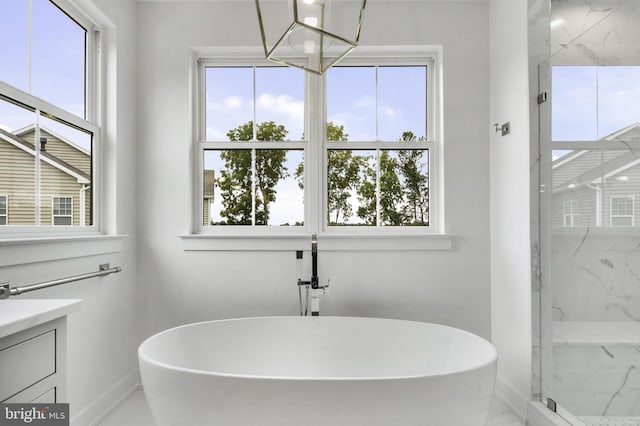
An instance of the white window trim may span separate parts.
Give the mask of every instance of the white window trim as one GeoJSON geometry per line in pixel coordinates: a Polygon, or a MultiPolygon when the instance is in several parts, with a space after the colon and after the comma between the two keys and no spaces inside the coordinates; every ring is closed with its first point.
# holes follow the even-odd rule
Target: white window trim
{"type": "Polygon", "coordinates": [[[100,26],[71,0],[54,0],[55,4],[72,19],[86,29],[85,78],[85,115],[84,119],[19,89],[0,81],[0,94],[12,99],[39,112],[44,112],[64,121],[73,126],[90,131],[93,135],[92,148],[92,188],[93,222],[92,226],[72,227],[37,225],[22,226],[18,225],[10,225],[0,228],[0,243],[4,240],[14,242],[21,239],[28,241],[40,238],[49,238],[59,236],[64,238],[76,236],[83,237],[94,235],[100,235],[103,227],[101,217],[105,207],[101,201],[104,188],[102,181],[102,157],[101,130],[100,125],[103,113],[102,102],[101,71],[103,66],[101,58],[101,31],[100,26]]]}
{"type": "MultiPolygon", "coordinates": [[[[631,218],[631,227],[635,226],[635,195],[631,194],[626,195],[614,195],[610,196],[609,203],[609,226],[614,228],[613,221],[614,218],[631,218]],[[632,214],[628,215],[622,215],[618,214],[614,215],[613,210],[613,199],[626,199],[630,198],[632,203],[632,214]]],[[[620,227],[619,225],[614,227],[620,227]]]]}
{"type": "Polygon", "coordinates": [[[62,196],[56,195],[51,197],[51,222],[52,226],[57,226],[55,227],[64,226],[73,226],[73,196],[62,196]],[[60,199],[71,199],[71,213],[68,215],[54,214],[55,202],[55,198],[60,199]],[[55,225],[55,218],[65,218],[68,217],[72,220],[70,225],[55,225]]]}
{"type": "Polygon", "coordinates": [[[9,224],[9,200],[8,195],[4,194],[0,194],[0,199],[4,198],[5,202],[5,213],[3,214],[0,213],[0,217],[5,217],[5,224],[3,225],[0,224],[0,226],[8,226],[9,224]]]}
{"type": "MultiPolygon", "coordinates": [[[[228,226],[204,227],[202,223],[203,201],[203,151],[216,147],[205,141],[205,91],[200,89],[204,84],[205,74],[202,69],[207,66],[275,66],[264,60],[262,49],[256,48],[206,48],[193,50],[193,79],[192,92],[194,117],[193,136],[198,146],[194,151],[192,182],[194,187],[190,229],[191,233],[180,235],[185,250],[271,250],[275,246],[279,249],[298,247],[314,233],[331,242],[333,248],[341,247],[345,250],[377,250],[381,249],[418,250],[451,250],[453,246],[453,236],[445,233],[443,182],[441,178],[443,160],[442,155],[443,136],[442,117],[442,52],[440,46],[360,47],[341,62],[341,66],[359,63],[370,65],[374,62],[378,65],[424,65],[428,66],[427,100],[428,104],[427,141],[429,152],[429,186],[430,196],[429,227],[398,226],[344,227],[329,227],[323,224],[326,216],[325,208],[311,208],[311,203],[305,203],[305,225],[300,227],[240,226],[228,226]]],[[[319,179],[326,180],[326,172],[321,177],[318,171],[326,164],[324,144],[300,142],[305,145],[305,159],[316,158],[316,162],[306,161],[305,201],[311,199],[309,191],[313,191],[317,201],[326,207],[326,197],[321,188],[327,184],[319,179]]],[[[307,90],[324,91],[324,79],[307,73],[307,90]]],[[[313,122],[305,118],[305,134],[310,136],[324,131],[321,125],[314,129],[309,129],[313,122]]],[[[286,148],[299,148],[291,142],[286,142],[286,148]]],[[[306,115],[319,113],[307,107],[306,115]]],[[[394,143],[393,148],[405,148],[401,144],[394,143]]]]}

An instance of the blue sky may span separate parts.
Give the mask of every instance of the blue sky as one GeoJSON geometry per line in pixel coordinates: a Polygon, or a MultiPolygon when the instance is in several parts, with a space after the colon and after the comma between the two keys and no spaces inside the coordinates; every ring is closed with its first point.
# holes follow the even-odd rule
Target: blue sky
{"type": "Polygon", "coordinates": [[[573,66],[553,67],[553,110],[552,139],[558,141],[597,140],[632,124],[640,121],[640,67],[626,66],[581,67],[573,66]]]}
{"type": "MultiPolygon", "coordinates": [[[[2,81],[63,108],[76,115],[84,118],[85,44],[85,30],[63,13],[48,0],[31,0],[31,9],[27,0],[0,0],[0,77],[2,81]],[[31,36],[28,32],[29,24],[33,30],[31,36]]],[[[33,113],[0,100],[0,128],[11,131],[33,124],[35,120],[33,113]]],[[[51,120],[43,120],[41,124],[88,150],[91,149],[90,140],[87,136],[51,120]]]]}

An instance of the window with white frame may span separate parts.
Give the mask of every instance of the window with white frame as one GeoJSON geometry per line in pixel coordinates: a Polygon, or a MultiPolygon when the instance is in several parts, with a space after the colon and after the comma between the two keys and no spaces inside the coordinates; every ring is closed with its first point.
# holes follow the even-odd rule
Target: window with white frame
{"type": "Polygon", "coordinates": [[[567,200],[563,202],[563,213],[564,221],[563,223],[565,227],[572,227],[576,226],[578,214],[577,207],[577,200],[567,200]]]}
{"type": "Polygon", "coordinates": [[[97,175],[98,163],[96,156],[100,133],[97,125],[95,67],[97,60],[97,30],[88,19],[65,0],[22,0],[0,2],[0,40],[12,40],[6,43],[0,42],[0,191],[12,199],[11,231],[25,230],[32,232],[46,231],[46,227],[65,223],[67,216],[53,214],[50,199],[62,191],[77,194],[82,216],[78,222],[83,230],[96,230],[97,175]]]}
{"type": "Polygon", "coordinates": [[[8,223],[8,200],[6,195],[0,195],[0,225],[7,225],[8,223]]]}
{"type": "Polygon", "coordinates": [[[201,231],[270,229],[273,233],[302,229],[332,231],[381,229],[424,233],[434,230],[431,212],[433,195],[432,172],[436,148],[433,125],[434,86],[433,59],[427,56],[417,59],[411,57],[369,58],[345,60],[322,76],[307,75],[301,70],[270,65],[259,60],[199,60],[198,171],[200,190],[197,202],[200,206],[201,231]]]}
{"type": "Polygon", "coordinates": [[[634,226],[634,195],[626,195],[624,196],[611,196],[610,201],[610,224],[612,227],[617,226],[634,226]]]}
{"type": "Polygon", "coordinates": [[[73,197],[52,197],[52,224],[55,226],[63,225],[65,226],[69,226],[73,224],[73,197]]]}

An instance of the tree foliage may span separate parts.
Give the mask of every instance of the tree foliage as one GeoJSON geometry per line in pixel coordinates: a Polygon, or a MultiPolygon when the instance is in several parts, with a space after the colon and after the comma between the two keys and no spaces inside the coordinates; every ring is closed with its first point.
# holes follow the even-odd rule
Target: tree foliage
{"type": "MultiPolygon", "coordinates": [[[[354,215],[366,225],[384,225],[398,226],[407,225],[427,225],[429,220],[429,180],[424,157],[428,151],[420,149],[379,150],[377,155],[350,149],[331,149],[327,149],[327,213],[329,223],[333,225],[352,224],[354,215]]],[[[230,149],[220,152],[225,167],[216,181],[221,191],[223,224],[252,224],[252,204],[255,203],[255,224],[269,225],[269,206],[277,199],[275,188],[279,181],[290,175],[285,165],[288,150],[260,149],[230,149]],[[255,156],[255,173],[252,177],[252,156],[255,156]],[[255,201],[252,198],[252,180],[255,187],[255,201]]],[[[284,126],[269,121],[257,124],[256,139],[262,141],[284,141],[288,133],[284,126]]],[[[253,122],[251,121],[229,131],[227,135],[231,141],[248,141],[254,138],[253,122]]],[[[348,141],[348,136],[343,126],[328,121],[326,131],[327,141],[348,141]]],[[[294,175],[300,189],[304,189],[304,160],[295,168],[294,175]]],[[[405,131],[399,139],[406,142],[424,140],[423,136],[418,139],[411,131],[405,131]]]]}
{"type": "MultiPolygon", "coordinates": [[[[252,179],[255,184],[255,224],[260,225],[267,225],[269,221],[269,207],[276,199],[275,187],[279,181],[289,175],[285,164],[287,151],[275,149],[255,149],[255,153],[251,149],[223,150],[220,155],[225,164],[225,169],[221,171],[217,183],[221,191],[223,210],[219,213],[224,219],[226,224],[251,224],[253,207],[252,192],[252,179]],[[252,172],[252,160],[255,155],[255,176],[252,172]]],[[[262,141],[283,141],[289,132],[282,126],[270,121],[257,124],[256,129],[256,139],[262,141]]],[[[232,141],[246,141],[253,140],[254,126],[253,120],[229,131],[226,136],[232,141]]]]}

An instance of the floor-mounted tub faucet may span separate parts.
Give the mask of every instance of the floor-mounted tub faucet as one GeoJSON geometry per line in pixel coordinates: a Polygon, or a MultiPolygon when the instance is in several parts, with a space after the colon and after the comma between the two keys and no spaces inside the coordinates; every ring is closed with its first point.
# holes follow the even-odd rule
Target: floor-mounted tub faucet
{"type": "Polygon", "coordinates": [[[299,295],[300,311],[300,316],[305,316],[309,315],[309,298],[311,301],[311,316],[319,316],[319,297],[327,293],[329,285],[328,280],[326,285],[321,286],[319,283],[318,273],[317,246],[317,234],[312,234],[312,248],[311,252],[312,256],[312,273],[310,281],[302,281],[302,267],[303,251],[297,251],[296,253],[298,278],[297,282],[299,295]],[[305,302],[303,307],[302,289],[303,285],[305,288],[305,302]]]}

